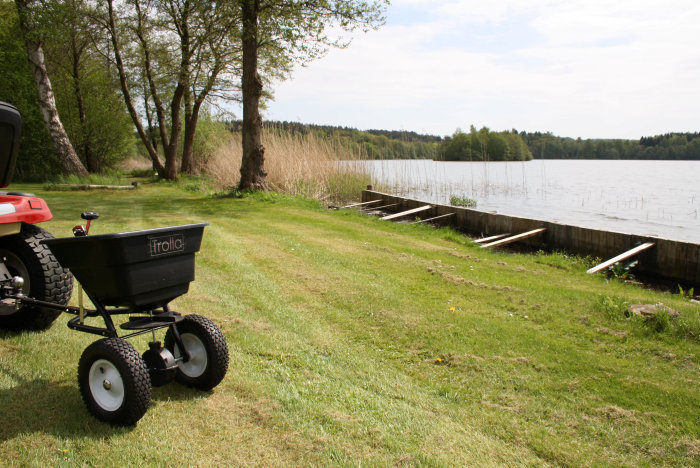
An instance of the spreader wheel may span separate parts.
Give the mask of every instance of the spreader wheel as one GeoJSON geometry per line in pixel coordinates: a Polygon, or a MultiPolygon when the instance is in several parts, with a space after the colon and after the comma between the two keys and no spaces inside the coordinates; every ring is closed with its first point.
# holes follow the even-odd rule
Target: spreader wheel
{"type": "MultiPolygon", "coordinates": [[[[179,361],[176,379],[189,386],[203,390],[210,390],[220,383],[226,374],[229,360],[227,344],[221,331],[211,320],[199,315],[189,315],[176,325],[189,358],[187,362],[179,361]]],[[[181,357],[181,353],[174,340],[172,330],[169,329],[165,337],[165,347],[171,350],[176,359],[181,357]]]]}
{"type": "MultiPolygon", "coordinates": [[[[70,299],[73,286],[73,277],[69,271],[61,267],[48,246],[44,245],[41,240],[54,238],[49,232],[35,225],[23,224],[20,233],[0,238],[0,258],[4,263],[12,276],[21,276],[24,280],[23,293],[32,298],[62,305],[67,304],[70,299]]],[[[40,329],[47,328],[62,312],[35,306],[23,305],[18,308],[12,300],[0,302],[0,327],[15,329],[40,329]]]]}
{"type": "Polygon", "coordinates": [[[79,361],[78,380],[82,397],[89,411],[100,420],[117,425],[134,425],[146,412],[149,407],[151,398],[151,384],[149,374],[144,361],[141,356],[132,345],[120,338],[106,338],[93,343],[85,349],[79,361]]]}

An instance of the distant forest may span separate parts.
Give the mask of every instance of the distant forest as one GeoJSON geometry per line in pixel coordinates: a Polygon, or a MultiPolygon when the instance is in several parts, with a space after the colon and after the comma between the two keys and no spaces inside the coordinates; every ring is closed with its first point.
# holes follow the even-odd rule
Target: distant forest
{"type": "Polygon", "coordinates": [[[638,140],[608,139],[578,139],[558,137],[548,133],[537,132],[533,133],[521,132],[520,134],[535,158],[550,159],[623,159],[700,160],[700,133],[669,133],[662,135],[643,137],[638,140]]]}
{"type": "MultiPolygon", "coordinates": [[[[361,131],[353,128],[321,125],[305,124],[293,122],[266,121],[263,125],[267,130],[275,130],[295,135],[306,135],[310,134],[323,139],[337,139],[342,144],[352,150],[353,154],[365,156],[371,159],[437,159],[438,144],[444,139],[440,136],[423,135],[410,131],[396,131],[374,130],[361,131]]],[[[242,125],[242,121],[233,121],[228,123],[230,131],[239,132],[242,125]]]]}
{"type": "MultiPolygon", "coordinates": [[[[420,159],[477,161],[484,160],[574,159],[628,159],[673,160],[700,160],[700,132],[690,133],[669,133],[662,135],[643,137],[638,140],[612,139],[586,139],[555,136],[551,133],[518,131],[514,129],[509,131],[495,132],[485,127],[478,130],[472,126],[468,132],[457,130],[453,135],[445,137],[421,134],[410,131],[371,130],[363,131],[353,128],[292,122],[266,121],[264,127],[292,134],[311,134],[320,138],[329,139],[335,138],[352,149],[353,153],[375,159],[420,159]]],[[[236,132],[240,131],[241,121],[228,122],[229,130],[236,132]]]]}

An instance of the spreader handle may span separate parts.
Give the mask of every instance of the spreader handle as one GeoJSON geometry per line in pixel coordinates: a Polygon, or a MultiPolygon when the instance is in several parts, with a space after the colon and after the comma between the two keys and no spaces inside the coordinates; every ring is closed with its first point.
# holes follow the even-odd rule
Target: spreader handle
{"type": "Polygon", "coordinates": [[[96,212],[84,212],[80,214],[82,219],[90,221],[99,218],[99,214],[96,212]]]}

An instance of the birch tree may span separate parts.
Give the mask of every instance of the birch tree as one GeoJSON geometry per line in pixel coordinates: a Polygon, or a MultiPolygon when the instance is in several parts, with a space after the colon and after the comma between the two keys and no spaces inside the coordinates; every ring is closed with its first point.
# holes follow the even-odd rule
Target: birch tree
{"type": "Polygon", "coordinates": [[[51,81],[45,65],[42,34],[36,23],[37,10],[38,6],[34,0],[15,0],[19,16],[20,28],[25,40],[27,55],[37,88],[40,107],[43,119],[64,172],[81,176],[87,176],[88,172],[77,155],[65,131],[57,110],[51,81]]]}

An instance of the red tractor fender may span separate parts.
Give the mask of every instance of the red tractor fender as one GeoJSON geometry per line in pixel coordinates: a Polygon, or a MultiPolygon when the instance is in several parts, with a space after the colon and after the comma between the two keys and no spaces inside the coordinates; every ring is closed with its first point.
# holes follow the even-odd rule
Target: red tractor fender
{"type": "Polygon", "coordinates": [[[52,214],[45,201],[30,194],[17,194],[9,193],[5,194],[0,191],[0,225],[5,225],[19,223],[34,224],[51,220],[52,214]]]}

